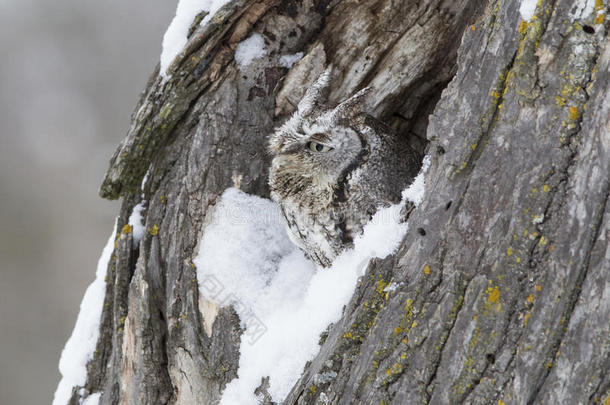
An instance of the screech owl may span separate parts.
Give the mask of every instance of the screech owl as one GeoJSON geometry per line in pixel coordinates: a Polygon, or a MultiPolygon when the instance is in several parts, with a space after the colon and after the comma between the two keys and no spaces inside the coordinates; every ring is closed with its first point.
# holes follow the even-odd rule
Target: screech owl
{"type": "Polygon", "coordinates": [[[358,235],[378,208],[397,203],[401,200],[401,193],[412,181],[419,170],[420,158],[404,138],[400,137],[384,124],[362,111],[362,104],[368,89],[363,90],[333,108],[325,107],[331,72],[329,67],[307,91],[291,118],[287,121],[270,136],[269,148],[272,158],[269,181],[272,199],[280,205],[291,240],[304,251],[309,258],[323,267],[328,267],[340,252],[353,244],[354,237],[358,235]]]}

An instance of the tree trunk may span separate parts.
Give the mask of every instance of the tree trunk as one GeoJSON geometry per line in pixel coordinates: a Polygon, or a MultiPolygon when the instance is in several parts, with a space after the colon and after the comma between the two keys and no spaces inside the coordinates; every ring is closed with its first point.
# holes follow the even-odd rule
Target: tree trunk
{"type": "Polygon", "coordinates": [[[193,26],[187,47],[172,65],[166,82],[155,71],[134,113],[128,134],[115,153],[101,189],[102,197],[123,199],[117,230],[122,230],[109,265],[100,336],[94,358],[89,363],[84,394],[74,387],[72,401],[100,391],[102,404],[217,404],[226,384],[237,376],[241,327],[231,307],[221,308],[209,336],[204,329],[195,268],[193,264],[208,209],[225,189],[238,182],[244,192],[268,197],[266,137],[294,108],[310,83],[331,63],[338,79],[331,83],[330,101],[339,102],[365,86],[374,87],[367,110],[411,139],[415,148],[431,156],[424,201],[409,217],[409,230],[396,255],[371,262],[340,321],[331,326],[320,349],[286,399],[285,404],[416,404],[420,403],[551,404],[610,403],[610,212],[610,50],[607,38],[607,5],[604,1],[540,0],[531,21],[522,21],[519,0],[323,1],[233,0],[205,26],[193,26]],[[240,70],[233,59],[236,45],[255,31],[264,37],[268,54],[240,70]],[[135,205],[146,200],[145,221],[148,232],[136,247],[127,221],[135,205]],[[303,51],[304,57],[289,69],[279,64],[279,56],[303,51]],[[396,282],[399,288],[387,293],[378,286],[396,282]]]}

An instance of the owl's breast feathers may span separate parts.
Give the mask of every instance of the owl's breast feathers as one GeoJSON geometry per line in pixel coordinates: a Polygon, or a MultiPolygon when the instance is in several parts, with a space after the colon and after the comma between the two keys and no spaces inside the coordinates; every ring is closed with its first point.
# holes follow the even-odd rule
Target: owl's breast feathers
{"type": "Polygon", "coordinates": [[[336,221],[329,216],[330,210],[312,210],[310,206],[306,208],[300,203],[296,201],[286,201],[280,203],[282,214],[287,226],[289,238],[310,257],[313,261],[318,263],[324,267],[328,267],[343,248],[341,241],[341,235],[337,233],[336,221]]]}

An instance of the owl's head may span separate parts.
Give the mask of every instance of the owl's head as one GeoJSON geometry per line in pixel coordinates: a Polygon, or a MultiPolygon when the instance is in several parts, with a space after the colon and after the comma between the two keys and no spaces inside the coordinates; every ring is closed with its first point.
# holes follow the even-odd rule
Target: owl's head
{"type": "Polygon", "coordinates": [[[352,124],[356,116],[362,112],[362,103],[369,89],[365,89],[333,108],[325,107],[331,71],[329,67],[308,90],[298,106],[297,110],[289,120],[271,135],[269,143],[269,150],[273,156],[271,172],[272,183],[276,180],[280,182],[282,187],[289,188],[285,192],[290,193],[290,188],[300,188],[310,185],[320,187],[332,187],[352,168],[356,167],[367,151],[368,146],[364,134],[357,132],[352,124]]]}

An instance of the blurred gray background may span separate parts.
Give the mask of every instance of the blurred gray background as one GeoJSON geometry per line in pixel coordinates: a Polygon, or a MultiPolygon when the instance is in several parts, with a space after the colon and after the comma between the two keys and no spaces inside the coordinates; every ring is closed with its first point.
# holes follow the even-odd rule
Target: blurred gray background
{"type": "Polygon", "coordinates": [[[101,200],[97,193],[100,182],[114,148],[126,133],[130,115],[139,95],[159,58],[163,33],[174,16],[176,0],[89,1],[85,0],[0,0],[0,405],[26,405],[49,404],[60,377],[57,366],[61,351],[72,330],[85,289],[94,278],[97,260],[112,229],[119,203],[101,200]]]}

